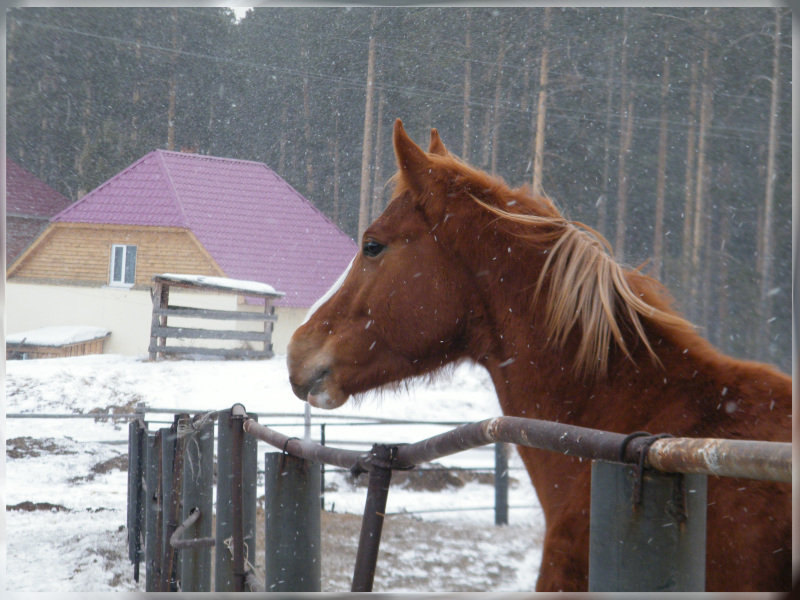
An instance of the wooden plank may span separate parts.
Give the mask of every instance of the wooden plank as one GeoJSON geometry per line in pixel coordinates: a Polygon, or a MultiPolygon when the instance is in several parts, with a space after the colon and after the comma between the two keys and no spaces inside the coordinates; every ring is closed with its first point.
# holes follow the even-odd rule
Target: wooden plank
{"type": "Polygon", "coordinates": [[[159,327],[153,328],[153,334],[157,337],[164,338],[205,339],[234,340],[241,341],[253,341],[264,342],[264,333],[259,331],[223,330],[200,329],[183,327],[159,327]]]}
{"type": "MultiPolygon", "coordinates": [[[[155,332],[157,328],[166,326],[167,322],[167,316],[159,314],[159,311],[163,311],[168,307],[169,291],[169,286],[165,285],[161,282],[157,282],[154,289],[153,296],[153,311],[151,319],[150,347],[166,344],[164,339],[158,339],[155,332]]],[[[149,360],[156,360],[158,355],[151,350],[149,354],[149,360]]]]}
{"type": "Polygon", "coordinates": [[[178,346],[150,346],[149,351],[153,353],[158,353],[168,355],[193,354],[207,356],[213,356],[231,358],[272,358],[273,354],[272,350],[267,350],[229,349],[200,347],[178,346]]]}
{"type": "Polygon", "coordinates": [[[240,287],[221,285],[208,281],[195,280],[190,281],[179,278],[174,278],[164,275],[157,275],[152,278],[155,283],[162,282],[170,286],[191,289],[213,291],[244,296],[263,298],[282,298],[285,293],[276,291],[271,292],[252,290],[245,287],[240,287]]]}
{"type": "Polygon", "coordinates": [[[166,308],[154,308],[154,314],[175,317],[198,318],[225,320],[243,320],[266,321],[277,321],[277,316],[273,314],[266,314],[253,312],[210,309],[176,306],[173,305],[166,308]]]}

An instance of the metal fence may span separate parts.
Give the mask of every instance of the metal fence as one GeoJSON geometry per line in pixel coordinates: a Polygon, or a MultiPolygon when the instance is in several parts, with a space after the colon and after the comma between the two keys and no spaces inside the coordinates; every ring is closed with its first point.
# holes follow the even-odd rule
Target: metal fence
{"type": "Polygon", "coordinates": [[[465,425],[410,445],[375,444],[369,452],[339,449],[284,435],[261,424],[239,404],[217,414],[218,432],[215,533],[212,538],[213,423],[208,415],[176,415],[172,425],[151,433],[141,418],[130,423],[129,509],[128,514],[129,554],[138,578],[139,561],[146,560],[146,591],[209,591],[211,587],[211,547],[214,551],[214,591],[320,591],[320,464],[336,465],[355,474],[370,474],[351,591],[372,591],[391,472],[492,443],[511,443],[592,459],[589,591],[703,591],[704,580],[705,522],[707,474],[791,482],[791,443],[661,437],[637,432],[629,436],[558,423],[512,417],[499,417],[465,425]],[[280,451],[265,455],[265,581],[259,581],[254,574],[257,443],[260,438],[280,451]],[[686,509],[673,517],[682,523],[665,535],[663,507],[686,489],[693,491],[684,498],[686,509]],[[622,535],[625,542],[611,550],[599,541],[622,535]],[[650,548],[650,562],[647,553],[627,554],[626,548],[650,548]]]}

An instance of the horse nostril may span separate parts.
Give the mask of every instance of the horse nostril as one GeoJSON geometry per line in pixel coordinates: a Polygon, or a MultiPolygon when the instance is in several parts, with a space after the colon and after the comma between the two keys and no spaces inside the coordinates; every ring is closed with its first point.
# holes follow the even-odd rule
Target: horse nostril
{"type": "Polygon", "coordinates": [[[317,371],[310,381],[309,389],[309,393],[316,395],[322,392],[325,385],[325,381],[330,374],[330,370],[327,368],[322,368],[317,371]]]}
{"type": "Polygon", "coordinates": [[[329,368],[320,368],[312,374],[312,376],[304,383],[299,383],[290,377],[290,384],[295,395],[306,402],[309,394],[319,394],[324,387],[326,379],[330,373],[329,368]]]}
{"type": "Polygon", "coordinates": [[[290,382],[293,392],[296,396],[302,400],[306,400],[311,386],[306,385],[298,384],[291,380],[290,382]]]}

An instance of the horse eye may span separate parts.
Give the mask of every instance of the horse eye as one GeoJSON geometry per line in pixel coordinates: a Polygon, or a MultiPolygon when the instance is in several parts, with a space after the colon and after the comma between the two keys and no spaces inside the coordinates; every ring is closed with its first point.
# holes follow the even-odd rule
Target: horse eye
{"type": "Polygon", "coordinates": [[[375,257],[381,253],[385,247],[385,246],[373,240],[366,240],[363,245],[363,253],[368,257],[375,257]]]}

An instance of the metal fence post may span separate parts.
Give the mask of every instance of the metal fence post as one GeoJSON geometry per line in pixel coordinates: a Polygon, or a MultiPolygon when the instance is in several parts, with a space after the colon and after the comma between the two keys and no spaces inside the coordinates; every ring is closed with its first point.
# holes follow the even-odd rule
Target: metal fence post
{"type": "Polygon", "coordinates": [[[171,535],[178,526],[177,519],[179,512],[179,499],[180,482],[176,482],[175,472],[177,435],[175,422],[171,427],[160,429],[161,435],[161,470],[160,474],[161,482],[161,546],[162,552],[159,591],[176,591],[177,569],[179,558],[169,542],[171,535]]]}
{"type": "MultiPolygon", "coordinates": [[[[218,412],[217,510],[214,591],[243,591],[246,573],[245,568],[249,557],[255,557],[255,523],[257,479],[257,439],[242,432],[242,415],[233,415],[234,411],[244,413],[243,407],[236,405],[230,409],[218,412]]],[[[255,414],[248,417],[256,420],[255,414]]]]}
{"type": "MultiPolygon", "coordinates": [[[[320,502],[321,510],[325,511],[325,470],[326,466],[324,462],[319,463],[320,469],[320,502]]],[[[326,439],[326,424],[322,423],[320,426],[320,444],[325,447],[326,439]]]]}
{"type": "Polygon", "coordinates": [[[161,431],[152,434],[148,434],[146,440],[145,504],[145,567],[146,571],[145,588],[147,592],[158,591],[161,572],[161,514],[162,510],[160,488],[161,454],[161,431]]]}
{"type": "MultiPolygon", "coordinates": [[[[200,510],[200,516],[198,521],[186,529],[185,538],[189,539],[206,538],[212,535],[214,425],[213,421],[208,421],[182,440],[185,444],[183,466],[181,524],[185,521],[194,507],[200,510]]],[[[211,592],[211,546],[196,546],[181,550],[180,579],[182,592],[211,592]]]]}
{"type": "Polygon", "coordinates": [[[369,475],[367,495],[361,529],[351,590],[353,592],[372,591],[375,571],[392,472],[390,464],[393,457],[395,448],[382,444],[374,444],[371,453],[371,468],[369,475]]]}
{"type": "Polygon", "coordinates": [[[508,449],[506,444],[498,441],[495,446],[495,525],[508,525],[508,487],[509,483],[508,466],[508,449]]]}
{"type": "Polygon", "coordinates": [[[265,454],[265,587],[267,592],[319,592],[321,588],[321,549],[320,469],[320,464],[278,452],[270,452],[265,454]]]}
{"type": "Polygon", "coordinates": [[[127,527],[129,560],[134,564],[134,581],[139,582],[139,565],[143,555],[142,543],[144,534],[145,494],[144,480],[146,427],[143,421],[137,419],[129,422],[128,465],[128,500],[127,527]]]}
{"type": "Polygon", "coordinates": [[[633,501],[634,488],[637,484],[636,467],[628,464],[594,461],[592,467],[590,527],[589,591],[601,592],[605,591],[624,592],[705,591],[706,475],[665,473],[645,468],[641,476],[641,500],[638,504],[633,501]]]}

